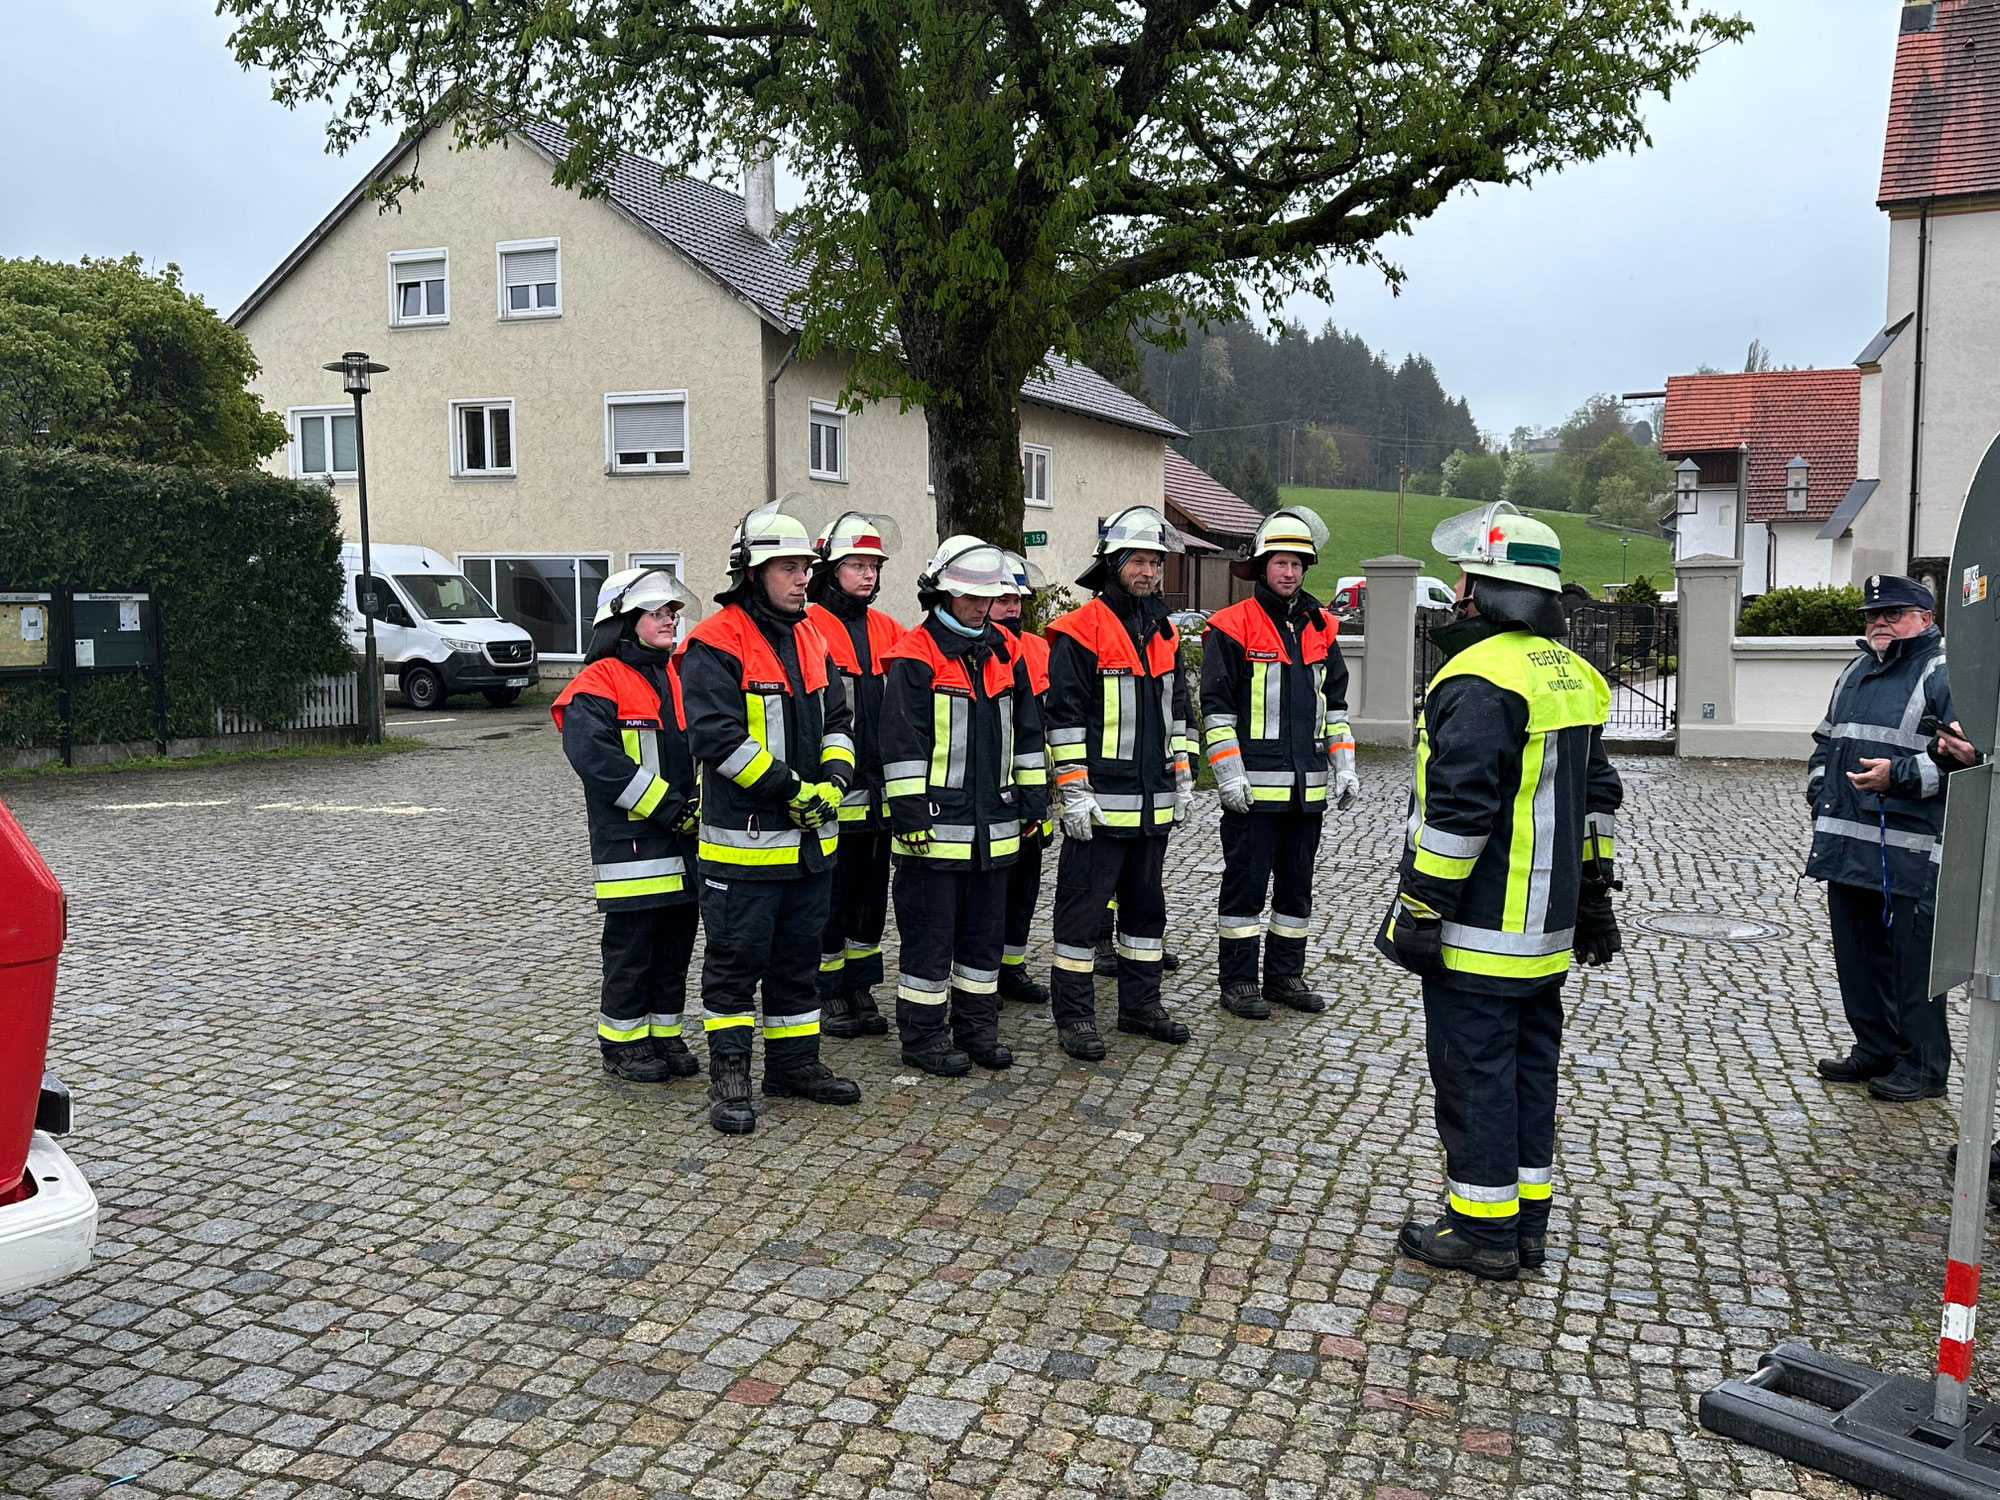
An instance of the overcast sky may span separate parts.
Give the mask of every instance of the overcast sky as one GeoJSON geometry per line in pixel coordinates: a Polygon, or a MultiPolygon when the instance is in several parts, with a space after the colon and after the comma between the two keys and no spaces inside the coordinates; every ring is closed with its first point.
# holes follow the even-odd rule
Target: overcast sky
{"type": "MultiPolygon", "coordinates": [[[[1539,186],[1458,199],[1390,250],[1409,280],[1394,298],[1370,272],[1342,271],[1334,305],[1297,300],[1289,311],[1313,328],[1330,318],[1394,357],[1421,351],[1487,431],[1556,423],[1591,392],[1650,389],[1701,364],[1740,369],[1749,340],[1760,337],[1781,364],[1828,366],[1848,362],[1883,320],[1887,228],[1873,202],[1900,0],[1741,0],[1757,35],[1710,58],[1692,84],[1649,110],[1656,145],[1639,155],[1585,166],[1539,186]]],[[[326,157],[319,112],[289,113],[270,101],[267,81],[235,66],[209,0],[4,0],[7,41],[0,49],[0,255],[140,254],[180,265],[190,286],[227,314],[352,185],[374,156],[326,157]]]]}

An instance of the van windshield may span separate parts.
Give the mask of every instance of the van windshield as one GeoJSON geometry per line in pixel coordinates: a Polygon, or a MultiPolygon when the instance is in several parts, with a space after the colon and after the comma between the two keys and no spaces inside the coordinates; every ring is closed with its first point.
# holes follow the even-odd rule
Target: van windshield
{"type": "Polygon", "coordinates": [[[461,574],[396,574],[397,581],[418,612],[428,619],[497,618],[497,612],[461,574]]]}

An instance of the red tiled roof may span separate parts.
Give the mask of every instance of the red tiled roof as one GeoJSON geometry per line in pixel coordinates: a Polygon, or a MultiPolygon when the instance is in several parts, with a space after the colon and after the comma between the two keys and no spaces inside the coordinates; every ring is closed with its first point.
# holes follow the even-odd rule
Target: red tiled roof
{"type": "Polygon", "coordinates": [[[1883,207],[1933,198],[2000,192],[2000,9],[1986,0],[1939,0],[1930,29],[1901,33],[1898,42],[1878,200],[1883,207]]]}
{"type": "Polygon", "coordinates": [[[1857,476],[1860,372],[1852,368],[1669,377],[1661,430],[1661,451],[1673,458],[1749,445],[1748,521],[1825,520],[1857,476]],[[1807,511],[1800,513],[1785,510],[1786,465],[1796,455],[1810,462],[1807,511]]]}
{"type": "Polygon", "coordinates": [[[1218,535],[1243,540],[1251,539],[1264,518],[1258,511],[1169,446],[1165,452],[1165,499],[1180,508],[1200,528],[1218,535]]]}

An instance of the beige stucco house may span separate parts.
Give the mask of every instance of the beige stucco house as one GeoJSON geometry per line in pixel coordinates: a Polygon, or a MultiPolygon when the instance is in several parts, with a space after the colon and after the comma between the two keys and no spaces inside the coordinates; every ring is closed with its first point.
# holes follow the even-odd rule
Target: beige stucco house
{"type": "MultiPolygon", "coordinates": [[[[425,545],[455,559],[503,612],[530,630],[551,668],[578,657],[597,583],[612,571],[650,560],[675,565],[704,599],[723,584],[727,542],[740,516],[772,493],[801,496],[825,517],[853,507],[896,517],[903,551],[886,575],[882,603],[904,619],[914,617],[913,577],[937,539],[924,414],[888,403],[841,411],[842,361],[795,358],[799,321],[789,302],[804,280],[786,235],[737,195],[628,155],[617,163],[604,198],[584,198],[550,182],[561,136],[537,124],[492,149],[456,152],[439,133],[380,162],[233,315],[262,363],[256,392],[286,418],[291,439],[273,467],[334,483],[346,536],[358,537],[351,410],[326,362],[357,348],[389,367],[367,399],[365,440],[372,540],[425,545]],[[365,192],[375,181],[415,168],[425,184],[386,213],[365,192]]],[[[1181,435],[1170,422],[1087,368],[1058,361],[1020,393],[1028,531],[1047,534],[1028,554],[1058,580],[1085,567],[1101,516],[1131,503],[1161,503],[1165,439],[1181,435]]]]}

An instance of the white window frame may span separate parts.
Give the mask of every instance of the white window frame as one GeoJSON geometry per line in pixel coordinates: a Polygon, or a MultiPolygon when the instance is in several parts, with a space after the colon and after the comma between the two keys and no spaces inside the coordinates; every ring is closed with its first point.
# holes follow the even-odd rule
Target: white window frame
{"type": "Polygon", "coordinates": [[[527,321],[560,318],[563,305],[563,273],[560,237],[542,238],[497,242],[495,260],[498,312],[500,321],[527,321]],[[553,308],[509,309],[505,261],[510,253],[553,249],[556,253],[556,304],[553,308]]]}
{"type": "MultiPolygon", "coordinates": [[[[603,562],[607,576],[611,573],[615,554],[608,552],[475,551],[454,553],[454,562],[459,573],[468,577],[466,562],[477,559],[497,564],[501,560],[526,561],[564,560],[576,565],[587,560],[603,562]]],[[[578,628],[582,645],[587,648],[592,628],[590,622],[596,603],[595,596],[584,599],[581,566],[574,569],[578,628]]],[[[542,652],[537,645],[537,657],[542,660],[581,661],[585,652],[542,652]]],[[[487,602],[500,614],[497,598],[489,598],[487,602]]],[[[493,571],[494,593],[498,593],[497,566],[493,571]]]]}
{"type": "Polygon", "coordinates": [[[692,452],[691,409],[688,390],[606,392],[604,400],[605,470],[607,475],[673,474],[690,472],[692,452]],[[682,460],[677,464],[621,464],[616,451],[612,412],[615,406],[657,403],[678,402],[683,410],[683,439],[682,460]]]}
{"type": "MultiPolygon", "coordinates": [[[[335,482],[352,481],[357,477],[355,471],[328,470],[324,471],[307,471],[302,468],[302,443],[299,423],[306,418],[319,419],[339,416],[354,417],[352,405],[320,405],[288,408],[286,415],[288,438],[288,464],[292,478],[323,481],[331,477],[335,482]]],[[[326,449],[329,466],[333,463],[334,452],[331,420],[326,428],[326,449]]]]}
{"type": "Polygon", "coordinates": [[[411,327],[444,326],[450,323],[451,280],[448,250],[442,246],[428,249],[392,251],[388,254],[388,278],[389,326],[393,328],[411,327]],[[442,314],[406,317],[401,314],[397,272],[401,265],[437,261],[444,263],[444,310],[442,314]]]}
{"type": "MultiPolygon", "coordinates": [[[[636,551],[626,553],[628,569],[644,568],[665,570],[671,573],[677,580],[685,582],[684,555],[676,551],[636,551]]],[[[595,554],[579,554],[579,556],[591,556],[595,554]]]]}
{"type": "Polygon", "coordinates": [[[1024,504],[1029,507],[1044,509],[1053,509],[1053,472],[1052,449],[1048,445],[1023,443],[1022,448],[1022,459],[1024,471],[1024,504]],[[1044,496],[1039,499],[1033,498],[1026,483],[1029,461],[1032,456],[1041,457],[1044,486],[1044,496]]]}
{"type": "MultiPolygon", "coordinates": [[[[451,478],[467,480],[510,479],[518,476],[519,432],[514,398],[508,397],[455,399],[448,403],[448,431],[451,478]],[[468,469],[465,464],[462,436],[462,412],[471,407],[491,408],[504,407],[508,413],[510,464],[505,468],[468,469]]],[[[491,429],[489,420],[487,427],[487,439],[490,458],[491,429]]]]}
{"type": "Polygon", "coordinates": [[[807,466],[809,479],[827,482],[847,483],[848,479],[848,434],[846,428],[847,413],[834,403],[814,399],[809,401],[807,441],[807,466]],[[812,429],[816,425],[832,425],[839,435],[839,464],[836,470],[826,470],[814,467],[812,457],[812,429]],[[821,424],[819,418],[834,418],[832,424],[821,424]]]}

